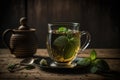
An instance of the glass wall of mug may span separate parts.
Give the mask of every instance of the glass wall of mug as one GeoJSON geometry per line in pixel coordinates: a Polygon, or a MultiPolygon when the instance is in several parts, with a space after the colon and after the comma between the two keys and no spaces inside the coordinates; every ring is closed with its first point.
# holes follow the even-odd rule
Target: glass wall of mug
{"type": "Polygon", "coordinates": [[[78,53],[79,53],[85,49],[87,49],[85,48],[89,45],[90,39],[90,35],[89,33],[85,31],[81,31],[79,30],[80,26],[80,24],[79,23],[65,22],[67,23],[63,22],[58,22],[60,23],[49,23],[48,25],[48,29],[47,44],[47,48],[49,56],[54,62],[53,62],[52,66],[73,66],[76,64],[72,65],[73,60],[77,57],[78,53]],[[83,46],[81,46],[81,37],[82,35],[86,35],[86,40],[83,46]]]}

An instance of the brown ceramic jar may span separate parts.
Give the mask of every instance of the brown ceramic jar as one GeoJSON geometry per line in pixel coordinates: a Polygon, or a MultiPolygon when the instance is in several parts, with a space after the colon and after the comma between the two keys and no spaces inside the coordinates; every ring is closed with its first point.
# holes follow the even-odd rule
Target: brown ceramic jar
{"type": "Polygon", "coordinates": [[[35,34],[36,29],[30,28],[26,25],[27,19],[24,17],[20,19],[20,22],[21,26],[17,29],[8,29],[4,31],[3,36],[3,40],[8,48],[9,48],[11,53],[13,54],[17,57],[29,57],[33,56],[36,52],[37,48],[37,38],[35,34]],[[9,44],[8,41],[6,39],[7,34],[10,34],[8,33],[12,33],[10,39],[9,44]]]}

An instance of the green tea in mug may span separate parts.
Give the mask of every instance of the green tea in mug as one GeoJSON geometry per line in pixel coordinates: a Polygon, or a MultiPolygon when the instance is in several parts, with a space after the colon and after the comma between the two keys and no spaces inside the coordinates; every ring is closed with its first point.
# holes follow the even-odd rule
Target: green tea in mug
{"type": "MultiPolygon", "coordinates": [[[[63,64],[67,65],[72,63],[73,59],[74,60],[81,49],[81,36],[83,35],[85,35],[80,32],[78,26],[79,28],[79,23],[58,23],[60,24],[56,23],[58,24],[49,24],[48,27],[49,31],[48,32],[47,43],[47,47],[48,53],[51,59],[53,60],[55,64],[60,64],[64,65],[63,64]]],[[[87,44],[84,45],[85,48],[88,43],[88,42],[87,42],[87,44]]]]}

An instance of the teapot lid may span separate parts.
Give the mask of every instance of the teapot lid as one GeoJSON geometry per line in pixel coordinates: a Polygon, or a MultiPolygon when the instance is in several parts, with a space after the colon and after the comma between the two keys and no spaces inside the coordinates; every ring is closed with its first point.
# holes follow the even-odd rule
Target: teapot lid
{"type": "Polygon", "coordinates": [[[26,17],[22,17],[21,19],[20,17],[20,25],[18,29],[19,30],[29,30],[30,29],[28,25],[27,27],[27,18],[26,17]]]}

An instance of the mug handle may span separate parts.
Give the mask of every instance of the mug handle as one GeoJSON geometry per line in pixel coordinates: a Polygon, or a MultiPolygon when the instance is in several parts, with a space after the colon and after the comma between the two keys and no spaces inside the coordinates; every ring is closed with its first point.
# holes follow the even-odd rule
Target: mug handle
{"type": "Polygon", "coordinates": [[[85,50],[88,46],[91,40],[91,36],[89,32],[85,31],[81,31],[80,35],[81,33],[81,37],[85,35],[86,35],[86,39],[83,45],[82,45],[80,50],[79,53],[85,50]]]}
{"type": "Polygon", "coordinates": [[[13,49],[11,48],[9,43],[8,43],[6,38],[7,34],[11,32],[12,34],[13,32],[13,30],[12,29],[8,29],[3,32],[2,37],[4,43],[9,49],[12,54],[13,54],[13,49]]]}

